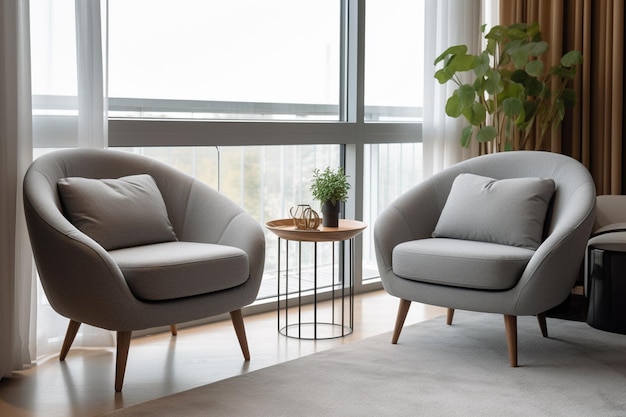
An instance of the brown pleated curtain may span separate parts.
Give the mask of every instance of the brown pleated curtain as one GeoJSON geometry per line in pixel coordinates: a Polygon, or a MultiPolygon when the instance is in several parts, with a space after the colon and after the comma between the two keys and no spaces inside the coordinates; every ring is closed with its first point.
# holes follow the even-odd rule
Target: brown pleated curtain
{"type": "MultiPolygon", "coordinates": [[[[561,127],[548,133],[541,144],[541,149],[566,154],[582,162],[590,171],[595,181],[598,195],[607,194],[624,194],[626,182],[623,164],[626,149],[623,145],[625,136],[624,123],[625,114],[624,91],[624,0],[500,0],[500,24],[507,25],[518,22],[528,23],[539,22],[543,38],[551,46],[545,63],[551,65],[566,52],[573,49],[581,51],[584,59],[573,84],[578,100],[576,107],[568,111],[561,127]]],[[[527,148],[535,148],[535,142],[529,141],[527,148]]]]}

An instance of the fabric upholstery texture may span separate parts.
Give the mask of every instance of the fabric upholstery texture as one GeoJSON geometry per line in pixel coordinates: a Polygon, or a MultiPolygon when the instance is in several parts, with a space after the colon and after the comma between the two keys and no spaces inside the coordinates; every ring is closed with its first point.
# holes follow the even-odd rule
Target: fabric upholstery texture
{"type": "Polygon", "coordinates": [[[211,293],[235,287],[244,283],[248,279],[249,273],[248,258],[245,252],[240,249],[230,246],[191,242],[167,242],[119,249],[108,252],[120,269],[134,296],[140,299],[152,301],[167,300],[211,293]]]}
{"type": "Polygon", "coordinates": [[[504,245],[517,246],[534,250],[541,244],[544,227],[544,222],[548,206],[555,189],[554,180],[549,178],[511,178],[497,180],[493,178],[467,173],[462,173],[456,177],[432,236],[497,243],[504,245]]]}
{"type": "Polygon", "coordinates": [[[63,178],[58,181],[58,190],[65,213],[73,225],[97,242],[106,250],[178,240],[168,217],[166,206],[160,192],[153,178],[145,173],[114,179],[94,179],[77,177],[63,178]]]}
{"type": "MultiPolygon", "coordinates": [[[[592,235],[588,242],[588,246],[593,246],[600,249],[615,251],[626,251],[626,195],[601,195],[596,198],[597,215],[592,235]]],[[[587,274],[587,267],[585,271],[587,274]]]]}
{"type": "Polygon", "coordinates": [[[598,234],[591,237],[588,242],[589,247],[593,246],[595,248],[609,251],[626,252],[626,231],[620,226],[622,225],[608,225],[597,232],[598,234]]]}
{"type": "Polygon", "coordinates": [[[440,238],[431,238],[410,241],[399,244],[394,248],[392,261],[393,273],[402,278],[413,280],[457,287],[494,290],[508,290],[517,284],[524,269],[535,251],[529,249],[478,241],[440,238]]]}

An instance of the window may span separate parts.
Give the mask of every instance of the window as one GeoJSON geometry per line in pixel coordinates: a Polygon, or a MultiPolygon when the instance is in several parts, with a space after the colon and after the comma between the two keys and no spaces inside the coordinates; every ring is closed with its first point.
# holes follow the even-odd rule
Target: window
{"type": "MultiPolygon", "coordinates": [[[[390,144],[367,144],[364,148],[364,187],[363,218],[372,226],[379,213],[383,210],[395,199],[422,180],[422,148],[421,143],[394,143],[390,144]]],[[[363,233],[363,280],[375,279],[379,277],[376,261],[373,239],[373,228],[369,227],[363,233]]]]}
{"type": "Polygon", "coordinates": [[[423,90],[422,85],[424,64],[423,59],[423,49],[424,5],[422,1],[408,0],[366,0],[365,78],[365,121],[421,121],[421,114],[423,90]]]}
{"type": "MultiPolygon", "coordinates": [[[[164,161],[195,176],[230,196],[262,223],[287,216],[290,207],[299,203],[317,204],[310,199],[309,183],[314,168],[344,165],[353,185],[344,216],[362,219],[369,225],[356,245],[356,289],[379,285],[371,235],[377,214],[386,204],[421,178],[421,67],[424,0],[244,0],[235,2],[223,0],[103,0],[108,26],[108,111],[108,146],[138,152],[164,161]]],[[[33,73],[34,135],[35,147],[46,148],[76,146],[77,104],[74,2],[70,0],[31,0],[33,73]]],[[[271,281],[276,275],[276,237],[267,232],[266,273],[260,297],[271,298],[277,289],[271,281]]]]}
{"type": "Polygon", "coordinates": [[[42,111],[34,115],[42,114],[46,109],[49,114],[64,114],[59,98],[66,97],[75,97],[77,93],[76,35],[73,23],[74,19],[74,2],[70,0],[60,0],[52,2],[48,0],[31,0],[31,87],[34,98],[40,101],[33,102],[34,106],[39,106],[42,111]]]}
{"type": "Polygon", "coordinates": [[[111,99],[110,114],[115,117],[166,117],[215,119],[338,120],[340,89],[340,2],[333,0],[304,1],[282,0],[243,0],[235,1],[213,0],[132,0],[109,0],[109,95],[111,99]]]}

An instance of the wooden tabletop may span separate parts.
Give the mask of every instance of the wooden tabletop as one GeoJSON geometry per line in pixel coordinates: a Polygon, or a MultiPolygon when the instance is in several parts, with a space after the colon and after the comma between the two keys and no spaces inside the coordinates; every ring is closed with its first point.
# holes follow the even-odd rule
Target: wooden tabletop
{"type": "Polygon", "coordinates": [[[327,242],[348,240],[360,234],[367,226],[365,223],[355,220],[339,219],[339,227],[325,227],[321,226],[317,229],[305,230],[296,229],[293,219],[280,219],[267,222],[266,227],[281,238],[289,240],[315,242],[327,242]]]}

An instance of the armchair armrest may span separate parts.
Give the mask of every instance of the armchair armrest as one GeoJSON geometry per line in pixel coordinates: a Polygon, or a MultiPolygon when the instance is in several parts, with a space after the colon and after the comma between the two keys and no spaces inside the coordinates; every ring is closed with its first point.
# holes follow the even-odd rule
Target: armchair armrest
{"type": "Polygon", "coordinates": [[[374,237],[378,264],[385,270],[391,270],[392,252],[395,246],[402,242],[431,237],[447,196],[438,193],[435,184],[441,177],[435,176],[417,185],[405,193],[393,202],[378,217],[374,226],[374,237]]]}
{"type": "Polygon", "coordinates": [[[241,249],[248,254],[250,266],[251,277],[261,279],[264,265],[265,249],[265,240],[263,231],[260,225],[238,205],[220,193],[205,184],[198,181],[194,181],[185,204],[183,227],[178,236],[180,240],[228,245],[241,249]]]}

